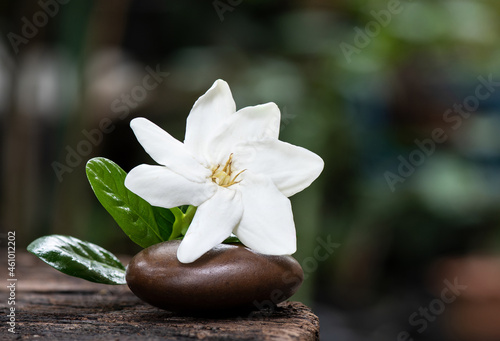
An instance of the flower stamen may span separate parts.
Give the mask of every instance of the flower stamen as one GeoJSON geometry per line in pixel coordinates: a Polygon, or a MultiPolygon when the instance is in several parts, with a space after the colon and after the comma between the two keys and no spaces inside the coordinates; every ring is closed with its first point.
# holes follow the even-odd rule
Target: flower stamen
{"type": "MultiPolygon", "coordinates": [[[[230,176],[232,171],[231,169],[232,163],[232,161],[233,153],[231,153],[228,160],[227,161],[222,171],[226,173],[230,176]]],[[[220,166],[219,164],[218,167],[220,166]]]]}
{"type": "Polygon", "coordinates": [[[211,180],[215,183],[222,187],[226,188],[241,182],[241,180],[237,180],[238,176],[246,170],[242,170],[233,177],[231,176],[233,173],[232,165],[233,161],[233,154],[230,154],[229,158],[225,164],[224,169],[220,170],[221,164],[217,165],[212,171],[211,180]]]}

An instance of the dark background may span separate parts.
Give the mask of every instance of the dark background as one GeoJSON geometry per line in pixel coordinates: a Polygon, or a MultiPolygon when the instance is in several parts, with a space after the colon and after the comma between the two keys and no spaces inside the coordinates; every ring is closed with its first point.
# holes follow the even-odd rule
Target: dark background
{"type": "Polygon", "coordinates": [[[500,275],[496,256],[500,243],[500,213],[498,209],[500,182],[500,85],[500,14],[500,3],[494,0],[348,1],[204,1],[116,0],[102,1],[0,1],[0,132],[1,168],[0,229],[16,232],[18,245],[24,246],[37,237],[51,233],[68,234],[100,245],[116,253],[134,255],[139,249],[124,235],[94,197],[85,175],[85,162],[96,155],[112,159],[127,171],[141,162],[152,163],[130,131],[130,119],[144,115],[182,141],[186,119],[193,102],[220,77],[229,83],[238,108],[273,101],[282,111],[281,139],[314,151],[325,159],[325,171],[312,186],[292,198],[300,250],[295,254],[308,276],[295,299],[309,304],[320,317],[324,340],[405,340],[405,330],[416,340],[498,340],[500,275]],[[169,74],[141,100],[119,112],[113,104],[142,82],[149,67],[169,74]],[[102,140],[85,150],[86,132],[99,131],[102,120],[111,120],[113,131],[102,134],[102,140]],[[445,304],[440,296],[446,282],[456,281],[468,288],[455,294],[456,301],[445,304]],[[328,257],[318,257],[318,249],[329,242],[338,245],[328,257]],[[431,316],[423,314],[419,308],[431,310],[431,316]],[[489,86],[478,87],[490,78],[489,86]]]}

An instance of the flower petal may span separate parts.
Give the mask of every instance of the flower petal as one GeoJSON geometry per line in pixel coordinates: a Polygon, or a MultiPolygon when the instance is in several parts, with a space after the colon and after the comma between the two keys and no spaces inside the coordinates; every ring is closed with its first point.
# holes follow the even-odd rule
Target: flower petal
{"type": "Polygon", "coordinates": [[[225,123],[228,118],[236,111],[236,106],[229,87],[225,81],[221,80],[217,80],[207,92],[196,101],[187,119],[186,132],[184,144],[197,156],[204,156],[207,154],[209,141],[211,141],[221,125],[225,123]]]}
{"type": "Polygon", "coordinates": [[[224,162],[235,149],[238,144],[261,140],[270,138],[273,139],[278,139],[279,133],[281,113],[278,107],[275,103],[271,102],[265,104],[244,108],[238,111],[227,119],[225,125],[221,126],[218,133],[211,142],[210,147],[211,151],[216,152],[215,159],[210,161],[216,164],[224,162]]]}
{"type": "Polygon", "coordinates": [[[141,117],[133,119],[130,124],[138,140],[148,154],[158,163],[167,167],[177,173],[192,181],[199,182],[205,182],[207,178],[211,175],[211,172],[193,157],[193,156],[183,144],[158,126],[147,119],[141,117]]]}
{"type": "Polygon", "coordinates": [[[264,174],[272,179],[277,188],[286,196],[289,197],[301,191],[310,185],[320,174],[324,167],[324,162],[318,155],[304,148],[292,145],[288,143],[272,139],[258,141],[240,146],[235,153],[234,158],[234,164],[236,169],[246,169],[251,172],[257,174],[264,174]]]}
{"type": "Polygon", "coordinates": [[[244,181],[239,184],[242,195],[242,199],[244,210],[242,218],[239,224],[233,232],[241,241],[245,245],[254,250],[265,254],[276,255],[288,255],[293,254],[296,250],[296,232],[290,200],[281,193],[274,185],[271,180],[263,176],[257,176],[253,174],[247,174],[244,181]]]}
{"type": "Polygon", "coordinates": [[[243,210],[241,199],[241,194],[237,191],[230,189],[219,187],[215,195],[210,199],[198,207],[193,220],[187,232],[178,249],[177,256],[178,260],[183,263],[191,263],[208,251],[225,240],[231,233],[234,228],[239,222],[242,216],[243,210]]]}
{"type": "Polygon", "coordinates": [[[209,182],[203,183],[193,182],[163,166],[139,165],[130,171],[125,180],[125,185],[128,189],[142,198],[152,205],[161,207],[170,208],[185,205],[199,206],[213,196],[217,189],[217,186],[209,182]]]}

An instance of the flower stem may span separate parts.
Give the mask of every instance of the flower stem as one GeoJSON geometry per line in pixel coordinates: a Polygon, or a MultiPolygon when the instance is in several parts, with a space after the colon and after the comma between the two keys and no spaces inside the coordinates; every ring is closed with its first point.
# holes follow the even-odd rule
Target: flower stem
{"type": "Polygon", "coordinates": [[[196,212],[197,207],[193,206],[189,206],[184,214],[181,209],[177,207],[170,209],[174,215],[175,219],[171,236],[170,235],[169,240],[173,240],[185,235],[189,227],[196,212]]]}

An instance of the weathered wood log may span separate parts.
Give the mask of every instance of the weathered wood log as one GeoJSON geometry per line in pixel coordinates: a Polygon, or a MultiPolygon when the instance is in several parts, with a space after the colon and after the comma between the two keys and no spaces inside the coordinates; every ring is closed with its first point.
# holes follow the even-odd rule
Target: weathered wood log
{"type": "MultiPolygon", "coordinates": [[[[2,296],[0,306],[5,314],[9,314],[11,307],[15,307],[15,335],[17,339],[58,340],[66,339],[83,340],[273,340],[319,340],[319,321],[309,308],[299,302],[285,302],[274,308],[234,317],[192,317],[179,315],[153,307],[143,302],[131,293],[127,286],[112,286],[92,283],[61,274],[30,254],[18,252],[16,256],[15,283],[15,306],[8,304],[9,291],[6,273],[4,283],[0,289],[2,296]]],[[[8,323],[2,323],[1,335],[11,334],[8,323]]]]}

